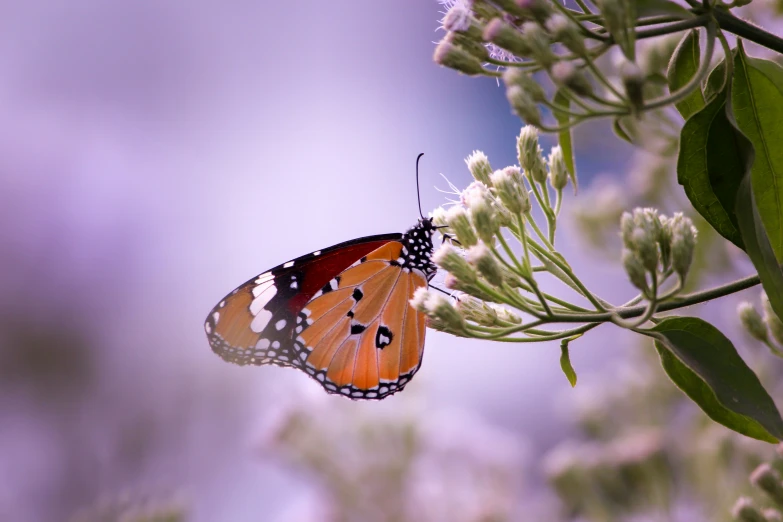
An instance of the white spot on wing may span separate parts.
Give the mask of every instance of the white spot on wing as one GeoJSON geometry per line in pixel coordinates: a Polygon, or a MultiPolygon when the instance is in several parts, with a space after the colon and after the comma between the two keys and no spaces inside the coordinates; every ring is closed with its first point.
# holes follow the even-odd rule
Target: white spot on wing
{"type": "Polygon", "coordinates": [[[319,250],[312,253],[313,256],[319,256],[321,253],[321,251],[319,250]]]}
{"type": "Polygon", "coordinates": [[[261,284],[267,281],[273,280],[274,276],[270,273],[268,272],[263,274],[259,275],[255,282],[260,285],[261,284]]]}
{"type": "Polygon", "coordinates": [[[254,287],[252,291],[255,297],[249,306],[251,314],[258,315],[261,311],[277,293],[277,289],[271,280],[254,287]]]}
{"type": "Polygon", "coordinates": [[[214,312],[213,315],[214,323],[217,324],[219,320],[219,312],[214,312]]]}
{"type": "Polygon", "coordinates": [[[285,319],[281,319],[276,322],[275,326],[277,330],[282,330],[286,325],[286,321],[285,319]]]}
{"type": "Polygon", "coordinates": [[[263,338],[257,342],[256,347],[258,349],[266,350],[269,347],[270,343],[269,339],[263,338]]]}
{"type": "Polygon", "coordinates": [[[210,324],[208,323],[210,322],[206,322],[205,325],[205,330],[207,334],[211,334],[212,329],[210,324]]]}
{"type": "MultiPolygon", "coordinates": [[[[265,309],[261,309],[255,316],[251,323],[251,330],[256,333],[262,332],[272,318],[272,312],[265,309]]],[[[251,305],[251,312],[252,310],[252,303],[251,305]]]]}
{"type": "Polygon", "coordinates": [[[294,261],[289,261],[283,265],[283,268],[289,268],[293,266],[294,266],[294,261]]]}

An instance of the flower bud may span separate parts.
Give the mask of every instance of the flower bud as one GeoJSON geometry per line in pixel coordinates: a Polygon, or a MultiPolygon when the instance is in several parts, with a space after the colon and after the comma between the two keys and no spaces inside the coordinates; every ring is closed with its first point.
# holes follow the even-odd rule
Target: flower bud
{"type": "Polygon", "coordinates": [[[457,304],[458,311],[468,320],[473,321],[482,326],[504,326],[509,323],[514,324],[521,324],[523,319],[501,306],[485,302],[468,295],[459,297],[457,304]]]}
{"type": "Polygon", "coordinates": [[[455,32],[449,32],[444,39],[444,41],[464,50],[482,62],[488,61],[490,54],[485,45],[479,41],[472,39],[461,33],[455,32]]]}
{"type": "Polygon", "coordinates": [[[761,298],[764,322],[775,341],[783,346],[783,322],[772,309],[771,304],[765,292],[762,291],[761,298]]]}
{"type": "Polygon", "coordinates": [[[460,296],[457,302],[457,309],[466,320],[469,320],[483,326],[493,326],[497,324],[498,317],[495,309],[478,299],[469,295],[460,296]]]}
{"type": "Polygon", "coordinates": [[[668,225],[669,219],[665,216],[661,214],[660,219],[661,226],[659,232],[658,243],[660,251],[662,268],[665,272],[670,266],[671,260],[671,243],[672,239],[671,234],[671,230],[668,225]]]}
{"type": "Polygon", "coordinates": [[[491,186],[490,177],[493,171],[487,156],[481,151],[474,151],[465,161],[471,174],[475,180],[480,182],[488,186],[491,186]]]}
{"type": "Polygon", "coordinates": [[[763,463],[754,470],[750,476],[750,482],[763,491],[779,506],[783,506],[783,484],[781,484],[781,478],[777,471],[774,470],[770,464],[763,463]]]}
{"type": "Polygon", "coordinates": [[[469,10],[464,6],[457,3],[447,12],[442,21],[443,28],[451,32],[458,32],[464,34],[469,38],[477,40],[481,38],[482,30],[473,18],[469,10]]]}
{"type": "Polygon", "coordinates": [[[444,285],[447,289],[463,292],[486,302],[490,302],[496,300],[496,298],[486,293],[475,284],[467,283],[458,279],[457,277],[450,273],[446,273],[444,280],[444,285]]]}
{"type": "Polygon", "coordinates": [[[485,185],[479,182],[473,182],[463,194],[470,214],[471,220],[479,238],[487,244],[493,244],[494,236],[499,227],[493,198],[488,189],[485,185]]]}
{"type": "Polygon", "coordinates": [[[475,270],[449,243],[443,243],[433,255],[432,259],[434,263],[459,279],[468,283],[474,283],[477,279],[477,275],[475,270]]]}
{"type": "Polygon", "coordinates": [[[493,43],[499,47],[508,51],[519,57],[526,57],[530,55],[531,51],[527,42],[523,35],[513,26],[501,18],[494,18],[485,26],[482,36],[484,41],[493,43]]]}
{"type": "Polygon", "coordinates": [[[496,313],[499,320],[518,325],[522,323],[522,318],[517,315],[511,311],[504,307],[492,304],[487,305],[494,309],[496,313]]]}
{"type": "Polygon", "coordinates": [[[438,207],[428,214],[431,218],[434,225],[439,227],[448,226],[446,215],[447,215],[447,210],[443,207],[438,207]]]}
{"type": "Polygon", "coordinates": [[[622,262],[632,284],[641,291],[646,291],[648,287],[645,268],[638,254],[634,251],[625,247],[622,252],[622,262]]]}
{"type": "Polygon", "coordinates": [[[437,329],[454,333],[460,333],[465,331],[465,324],[464,319],[455,307],[450,299],[440,294],[430,293],[425,303],[426,312],[429,318],[433,320],[431,326],[437,329]]]}
{"type": "Polygon", "coordinates": [[[499,264],[492,253],[486,245],[480,243],[467,250],[467,261],[478,270],[479,274],[491,284],[496,287],[502,286],[503,282],[503,273],[499,264]]]}
{"type": "Polygon", "coordinates": [[[463,248],[468,248],[477,244],[478,240],[475,232],[465,209],[459,205],[453,205],[446,214],[445,220],[449,227],[454,233],[457,239],[463,248]]]}
{"type": "Polygon", "coordinates": [[[534,80],[527,72],[518,68],[510,67],[503,72],[503,80],[507,87],[516,86],[520,88],[529,95],[532,100],[536,103],[541,103],[547,101],[546,93],[539,83],[534,80]]]}
{"type": "Polygon", "coordinates": [[[631,242],[633,233],[635,227],[633,217],[629,212],[623,212],[621,219],[620,227],[621,233],[621,237],[624,245],[628,246],[632,244],[631,242]]]}
{"type": "Polygon", "coordinates": [[[748,302],[741,302],[737,308],[737,312],[743,326],[750,335],[757,340],[763,342],[767,342],[768,338],[768,334],[767,329],[763,322],[761,317],[752,304],[748,302]]]}
{"type": "Polygon", "coordinates": [[[445,40],[439,43],[435,50],[434,57],[434,61],[440,65],[454,69],[467,75],[472,76],[483,74],[484,70],[479,60],[473,55],[461,48],[445,40]]]}
{"type": "Polygon", "coordinates": [[[733,506],[731,511],[734,519],[739,522],[767,522],[766,518],[761,513],[753,504],[751,499],[747,497],[740,497],[733,506]]]}
{"type": "Polygon", "coordinates": [[[560,191],[567,185],[568,179],[568,174],[561,146],[557,145],[551,149],[551,152],[548,159],[549,169],[549,180],[551,185],[555,190],[560,191]]]}
{"type": "Polygon", "coordinates": [[[496,212],[496,216],[497,222],[498,227],[510,227],[516,221],[514,216],[509,210],[497,197],[493,197],[493,206],[496,212]]]}
{"type": "Polygon", "coordinates": [[[503,13],[490,3],[484,0],[472,0],[470,7],[475,17],[480,20],[486,22],[494,18],[503,16],[503,13]]]}
{"type": "Polygon", "coordinates": [[[580,96],[589,96],[593,94],[593,88],[586,76],[577,70],[575,66],[570,62],[560,61],[555,64],[552,68],[552,80],[559,86],[566,86],[580,96]]]}
{"type": "Polygon", "coordinates": [[[624,213],[621,219],[621,233],[624,245],[627,249],[635,251],[646,270],[652,273],[657,272],[659,260],[658,243],[660,236],[661,223],[656,210],[649,208],[644,209],[636,208],[631,217],[628,213],[624,213]]]}
{"type": "Polygon", "coordinates": [[[531,205],[527,189],[524,185],[521,173],[519,167],[508,167],[493,173],[491,179],[496,193],[505,207],[513,214],[522,214],[530,211],[531,205]]]}
{"type": "Polygon", "coordinates": [[[530,56],[539,64],[545,68],[548,69],[557,59],[550,47],[551,43],[548,36],[542,27],[534,22],[525,22],[521,28],[523,37],[529,49],[530,56]]]}
{"type": "Polygon", "coordinates": [[[538,143],[538,131],[534,126],[528,125],[521,129],[521,133],[517,139],[518,159],[520,165],[531,179],[539,183],[545,183],[547,176],[547,172],[541,149],[538,143]]]}
{"type": "Polygon", "coordinates": [[[676,213],[667,223],[670,229],[672,238],[671,247],[672,266],[683,281],[687,274],[691,264],[696,240],[697,232],[690,219],[686,217],[681,213],[676,213]]]}
{"type": "Polygon", "coordinates": [[[576,24],[562,14],[557,13],[550,17],[545,24],[546,29],[555,41],[561,42],[565,47],[578,56],[586,56],[586,50],[585,39],[576,24]]]}
{"type": "Polygon", "coordinates": [[[643,91],[646,79],[644,74],[639,66],[633,62],[626,60],[620,66],[620,76],[622,81],[631,106],[635,111],[639,111],[644,106],[644,96],[643,91]]]}
{"type": "Polygon", "coordinates": [[[527,123],[533,125],[539,125],[541,122],[540,110],[535,102],[528,93],[518,86],[513,85],[506,88],[506,95],[508,100],[515,114],[516,114],[527,123]]]}
{"type": "Polygon", "coordinates": [[[423,313],[427,313],[428,311],[426,304],[430,296],[430,293],[427,287],[418,287],[414,293],[413,298],[409,302],[412,307],[418,311],[423,313]]]}

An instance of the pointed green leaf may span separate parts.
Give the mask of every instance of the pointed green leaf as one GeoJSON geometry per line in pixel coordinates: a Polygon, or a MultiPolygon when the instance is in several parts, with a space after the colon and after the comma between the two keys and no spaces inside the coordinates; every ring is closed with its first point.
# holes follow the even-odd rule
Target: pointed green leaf
{"type": "Polygon", "coordinates": [[[730,341],[715,327],[701,319],[689,317],[668,317],[651,329],[655,334],[655,343],[665,371],[675,384],[702,408],[709,417],[733,430],[750,437],[774,443],[783,438],[783,420],[773,400],[763,387],[755,374],[744,362],[730,341]]]}
{"type": "MultiPolygon", "coordinates": [[[[674,52],[670,61],[667,73],[667,78],[670,92],[675,92],[689,82],[694,76],[699,68],[700,60],[699,34],[697,30],[692,30],[684,35],[674,52]]],[[[704,94],[697,87],[690,95],[683,100],[675,104],[677,109],[685,120],[705,106],[704,94]]]]}
{"type": "Polygon", "coordinates": [[[723,59],[712,69],[704,86],[703,93],[706,103],[710,103],[715,96],[725,89],[726,82],[725,59],[723,59]]]}
{"type": "MultiPolygon", "coordinates": [[[[578,188],[574,155],[571,127],[558,133],[558,140],[563,152],[566,168],[574,188],[575,194],[578,188]]],[[[553,99],[554,104],[570,109],[570,101],[563,91],[563,89],[558,89],[553,99]]],[[[553,115],[561,126],[570,122],[570,118],[568,114],[557,110],[553,110],[553,115]]]]}
{"type": "Polygon", "coordinates": [[[616,135],[622,139],[630,144],[634,145],[633,139],[623,126],[622,117],[614,118],[613,125],[613,129],[616,135]]]}
{"type": "Polygon", "coordinates": [[[736,131],[729,121],[725,111],[727,92],[724,90],[716,95],[704,108],[690,117],[686,122],[681,132],[680,148],[677,165],[678,181],[684,188],[686,194],[696,210],[705,218],[716,231],[739,247],[743,247],[735,213],[735,205],[736,197],[745,167],[745,157],[736,131]]]}
{"type": "MultiPolygon", "coordinates": [[[[760,112],[776,110],[765,103],[762,111],[758,110],[758,99],[767,100],[771,96],[768,90],[760,92],[749,74],[751,68],[740,41],[734,60],[735,69],[743,68],[739,78],[732,83],[732,90],[740,90],[738,94],[733,93],[727,105],[727,117],[734,130],[737,145],[744,156],[744,166],[735,202],[735,213],[745,249],[758,273],[773,310],[779,315],[783,314],[783,273],[768,235],[767,222],[776,230],[780,225],[780,215],[775,219],[763,219],[758,203],[757,183],[771,191],[777,187],[769,187],[770,179],[775,177],[779,162],[778,152],[773,150],[778,144],[769,142],[770,137],[779,137],[780,133],[775,129],[767,131],[779,122],[770,123],[760,112]],[[747,136],[745,132],[755,136],[758,149],[747,136]],[[734,118],[737,113],[741,116],[742,125],[734,118]],[[734,110],[734,101],[739,103],[739,110],[734,110]]],[[[771,211],[773,217],[780,211],[770,204],[771,199],[764,199],[769,204],[764,207],[768,216],[771,211]]]]}
{"type": "Polygon", "coordinates": [[[751,183],[757,210],[770,243],[778,261],[783,261],[783,146],[783,73],[783,69],[774,62],[748,57],[740,41],[734,61],[735,69],[732,94],[733,113],[739,128],[751,142],[755,150],[755,160],[752,165],[751,174],[751,183]]]}
{"type": "Polygon", "coordinates": [[[561,353],[560,362],[561,368],[572,387],[575,387],[577,382],[577,376],[570,360],[568,345],[571,339],[563,339],[561,342],[561,353]]]}

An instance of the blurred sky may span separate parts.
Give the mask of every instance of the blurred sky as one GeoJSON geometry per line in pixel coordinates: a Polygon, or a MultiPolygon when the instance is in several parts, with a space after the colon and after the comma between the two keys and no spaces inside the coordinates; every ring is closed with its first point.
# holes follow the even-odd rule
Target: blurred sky
{"type": "MultiPolygon", "coordinates": [[[[306,2],[197,0],[192,2],[71,0],[6,3],[0,22],[0,340],[0,520],[60,520],[101,495],[136,487],[185,489],[192,500],[195,520],[250,521],[248,513],[283,510],[293,478],[256,458],[252,448],[262,414],[296,382],[310,380],[288,369],[231,367],[211,353],[201,326],[206,313],[222,296],[243,281],[290,258],[355,237],[405,230],[417,220],[414,159],[422,151],[422,200],[425,211],[443,203],[441,172],[461,188],[470,182],[463,160],[473,149],[485,150],[496,167],[516,163],[514,144],[520,125],[494,80],[465,78],[431,63],[440,6],[433,0],[306,2]]],[[[458,339],[430,331],[423,368],[408,390],[431,408],[458,407],[477,412],[489,422],[516,431],[536,448],[547,447],[567,424],[556,410],[556,395],[572,392],[558,367],[558,345],[502,346],[458,339]]],[[[585,136],[578,162],[581,184],[612,165],[614,151],[601,150],[585,136]]],[[[574,354],[574,363],[587,370],[623,348],[603,341],[574,354]]],[[[578,270],[610,283],[610,268],[586,259],[578,270]]],[[[566,228],[562,250],[577,257],[582,246],[566,228]]],[[[598,289],[609,297],[623,297],[627,287],[598,289]]]]}

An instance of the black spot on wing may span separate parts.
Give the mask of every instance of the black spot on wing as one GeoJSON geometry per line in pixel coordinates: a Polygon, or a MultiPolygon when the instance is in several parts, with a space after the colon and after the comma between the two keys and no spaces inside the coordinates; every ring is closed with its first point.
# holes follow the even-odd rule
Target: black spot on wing
{"type": "Polygon", "coordinates": [[[363,332],[366,328],[366,326],[358,323],[353,323],[351,326],[351,332],[350,330],[351,335],[359,334],[363,332]]]}
{"type": "Polygon", "coordinates": [[[376,335],[375,344],[378,349],[382,349],[389,345],[393,338],[393,334],[389,328],[384,325],[380,325],[377,331],[376,335]]]}

